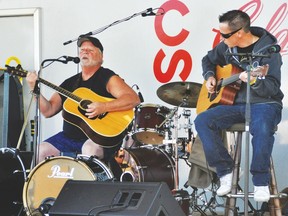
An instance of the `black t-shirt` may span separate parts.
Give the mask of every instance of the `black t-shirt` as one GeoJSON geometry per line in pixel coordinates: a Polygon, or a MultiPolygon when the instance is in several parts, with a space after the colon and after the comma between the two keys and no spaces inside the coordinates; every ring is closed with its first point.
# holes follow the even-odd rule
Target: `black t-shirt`
{"type": "MultiPolygon", "coordinates": [[[[69,78],[64,81],[60,86],[65,89],[71,92],[75,91],[77,88],[82,87],[88,88],[97,94],[101,96],[111,98],[115,98],[106,90],[106,86],[109,80],[112,76],[116,75],[114,72],[109,69],[101,67],[94,73],[92,77],[85,81],[82,80],[82,73],[80,73],[69,78]]],[[[63,130],[65,134],[69,137],[73,139],[87,139],[87,137],[80,128],[77,127],[73,125],[66,121],[64,121],[63,124],[63,130]]],[[[62,100],[62,104],[64,103],[67,98],[66,97],[61,95],[62,100]]]]}

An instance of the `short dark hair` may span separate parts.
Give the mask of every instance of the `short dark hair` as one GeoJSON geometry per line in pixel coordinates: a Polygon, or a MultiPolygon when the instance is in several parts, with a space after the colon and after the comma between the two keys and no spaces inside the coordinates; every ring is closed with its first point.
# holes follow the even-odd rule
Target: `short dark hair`
{"type": "Polygon", "coordinates": [[[249,32],[250,30],[250,18],[248,14],[240,10],[231,10],[219,16],[219,21],[220,23],[224,23],[227,22],[229,27],[232,31],[238,29],[242,27],[242,28],[245,32],[249,32]]]}

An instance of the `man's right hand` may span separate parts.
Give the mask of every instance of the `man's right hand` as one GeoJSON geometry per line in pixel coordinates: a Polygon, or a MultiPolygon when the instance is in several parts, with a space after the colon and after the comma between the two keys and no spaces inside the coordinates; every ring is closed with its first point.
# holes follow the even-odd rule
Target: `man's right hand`
{"type": "Polygon", "coordinates": [[[209,93],[214,93],[215,91],[216,84],[216,80],[215,77],[212,76],[208,78],[206,82],[206,87],[209,93]]]}

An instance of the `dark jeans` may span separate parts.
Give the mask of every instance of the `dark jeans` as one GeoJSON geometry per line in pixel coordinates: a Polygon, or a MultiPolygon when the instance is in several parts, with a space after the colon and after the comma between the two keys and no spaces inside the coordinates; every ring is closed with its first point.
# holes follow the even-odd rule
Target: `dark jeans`
{"type": "MultiPolygon", "coordinates": [[[[240,104],[238,105],[219,105],[199,114],[195,120],[195,127],[202,142],[206,158],[211,167],[216,167],[217,175],[221,177],[231,172],[233,168],[234,162],[224,145],[221,136],[219,132],[223,129],[226,129],[236,123],[245,123],[245,110],[246,104],[240,104]]],[[[250,170],[253,177],[252,179],[254,186],[264,186],[269,185],[270,175],[270,159],[274,142],[274,130],[281,119],[282,108],[279,104],[273,103],[264,103],[262,104],[251,104],[251,119],[249,129],[252,136],[252,142],[253,152],[250,170]]]]}

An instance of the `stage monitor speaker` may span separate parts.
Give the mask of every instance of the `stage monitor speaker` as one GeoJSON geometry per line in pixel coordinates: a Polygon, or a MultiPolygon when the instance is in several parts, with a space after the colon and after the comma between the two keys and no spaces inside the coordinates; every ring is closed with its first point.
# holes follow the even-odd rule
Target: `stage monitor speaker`
{"type": "Polygon", "coordinates": [[[173,196],[167,184],[163,182],[107,182],[72,180],[68,180],[63,187],[58,197],[49,211],[49,216],[106,216],[185,216],[185,215],[179,204],[173,196]]]}

